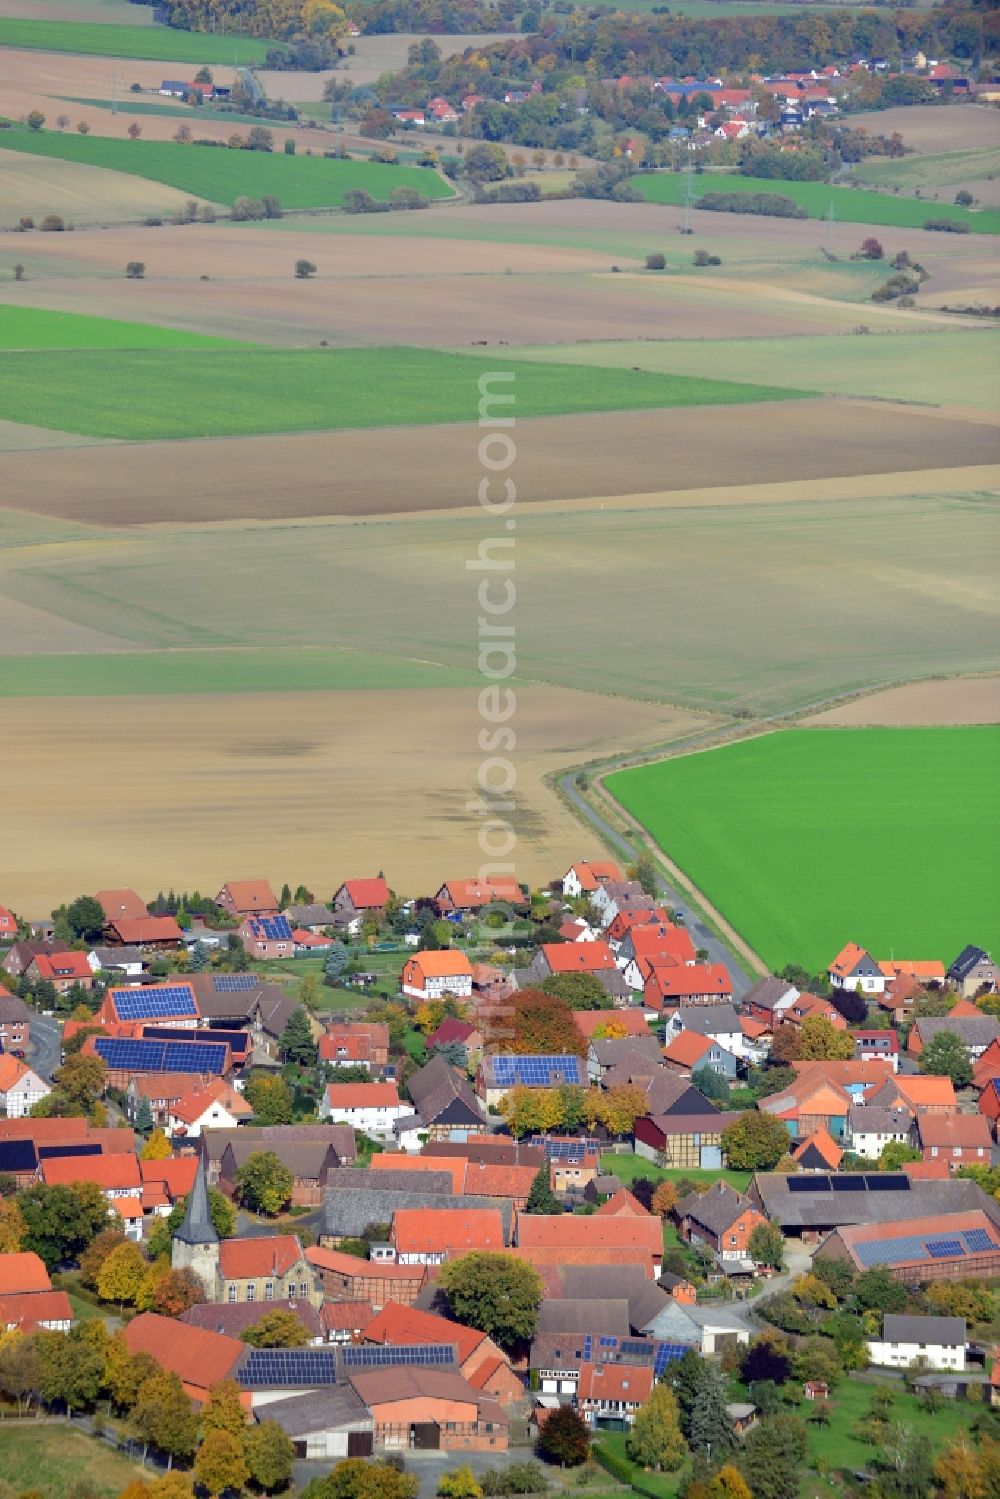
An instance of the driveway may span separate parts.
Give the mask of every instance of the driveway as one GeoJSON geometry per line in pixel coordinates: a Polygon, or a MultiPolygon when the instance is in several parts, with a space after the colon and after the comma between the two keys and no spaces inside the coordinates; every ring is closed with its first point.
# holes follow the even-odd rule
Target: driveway
{"type": "MultiPolygon", "coordinates": [[[[749,976],[732,954],[729,948],[707,928],[698,915],[673,886],[660,878],[658,889],[670,908],[680,913],[691,935],[696,947],[706,949],[711,962],[724,964],[731,976],[734,1000],[740,1000],[756,980],[749,976]]],[[[598,830],[601,834],[620,854],[631,862],[635,855],[632,847],[581,794],[575,783],[575,774],[566,774],[558,784],[579,816],[598,830]]]]}
{"type": "Polygon", "coordinates": [[[33,1070],[45,1081],[51,1081],[53,1072],[59,1067],[61,1060],[61,1028],[56,1019],[33,1011],[31,1015],[30,1028],[30,1040],[27,1057],[33,1070]]]}

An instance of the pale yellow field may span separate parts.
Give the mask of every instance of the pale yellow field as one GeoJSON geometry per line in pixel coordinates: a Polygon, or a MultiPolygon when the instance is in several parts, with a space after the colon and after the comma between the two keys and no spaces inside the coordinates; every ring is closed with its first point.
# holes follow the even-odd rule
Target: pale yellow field
{"type": "MultiPolygon", "coordinates": [[[[0,760],[17,792],[4,809],[4,843],[18,855],[6,863],[3,898],[25,913],[46,912],[73,891],[92,888],[100,877],[152,894],[161,887],[213,889],[228,878],[261,875],[305,883],[326,897],[346,875],[383,869],[398,892],[424,893],[448,877],[474,876],[485,861],[478,845],[479,818],[468,810],[480,764],[478,688],[417,690],[150,698],[28,699],[8,704],[0,719],[0,760]]],[[[514,812],[517,845],[511,858],[517,877],[532,883],[547,880],[593,848],[587,836],[560,801],[543,787],[543,776],[569,762],[674,739],[713,720],[701,715],[564,689],[524,687],[517,693],[514,812]]]]}
{"type": "MultiPolygon", "coordinates": [[[[104,169],[0,150],[0,228],[15,227],[22,216],[32,216],[38,224],[48,213],[58,214],[72,222],[77,220],[109,222],[132,220],[147,214],[169,215],[186,202],[186,195],[162,184],[104,169]]],[[[5,261],[30,264],[32,257],[46,253],[55,237],[35,235],[31,237],[5,236],[5,261]]]]}
{"type": "Polygon", "coordinates": [[[804,724],[819,726],[887,726],[891,727],[938,726],[1000,723],[1000,677],[991,676],[916,682],[869,694],[804,720],[804,724]]]}

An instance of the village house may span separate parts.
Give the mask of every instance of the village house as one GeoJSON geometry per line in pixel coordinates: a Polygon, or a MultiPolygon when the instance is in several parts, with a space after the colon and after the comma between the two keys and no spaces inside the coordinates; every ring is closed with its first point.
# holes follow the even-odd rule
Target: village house
{"type": "Polygon", "coordinates": [[[644,1036],[634,1035],[591,1040],[588,1048],[587,1066],[589,1081],[598,1085],[611,1070],[624,1064],[633,1070],[650,1075],[662,1069],[663,1059],[661,1047],[657,1039],[648,1030],[644,1036]]]}
{"type": "Polygon", "coordinates": [[[259,1129],[233,1131],[221,1154],[218,1167],[217,1186],[230,1197],[235,1193],[237,1172],[251,1155],[265,1149],[274,1154],[291,1173],[293,1180],[291,1203],[293,1207],[317,1207],[323,1202],[325,1190],[332,1176],[343,1169],[336,1147],[327,1139],[292,1139],[275,1141],[266,1145],[258,1139],[259,1129]]]}
{"type": "Polygon", "coordinates": [[[630,989],[641,990],[649,973],[649,967],[643,964],[643,959],[680,966],[691,965],[697,963],[697,953],[687,928],[674,926],[664,919],[631,923],[617,947],[616,960],[624,975],[630,989]]]}
{"type": "Polygon", "coordinates": [[[402,1346],[455,1344],[458,1371],[478,1390],[505,1405],[515,1403],[524,1397],[524,1387],[512,1370],[507,1356],[485,1333],[435,1314],[390,1301],[366,1325],[363,1336],[364,1343],[402,1346]]]}
{"type": "Polygon", "coordinates": [[[0,906],[0,942],[7,943],[13,941],[16,937],[18,928],[17,919],[14,913],[4,906],[0,906]]]}
{"type": "Polygon", "coordinates": [[[166,952],[179,950],[185,943],[185,934],[173,916],[144,916],[136,918],[119,917],[107,922],[103,930],[103,942],[111,947],[117,946],[138,949],[143,952],[166,952]]]}
{"type": "Polygon", "coordinates": [[[540,983],[551,976],[570,973],[587,973],[597,978],[608,987],[608,977],[618,980],[618,972],[613,954],[604,940],[543,944],[536,953],[527,969],[527,975],[529,983],[540,983]]]}
{"type": "Polygon", "coordinates": [[[565,1214],[560,1217],[523,1215],[517,1220],[517,1248],[530,1251],[537,1248],[553,1251],[560,1256],[577,1248],[602,1252],[611,1263],[617,1260],[619,1251],[635,1250],[648,1257],[656,1275],[660,1272],[663,1250],[662,1223],[655,1217],[638,1218],[634,1216],[583,1216],[565,1214]]]}
{"type": "MultiPolygon", "coordinates": [[[[455,1046],[460,1047],[464,1050],[467,1064],[472,1070],[476,1067],[483,1053],[484,1041],[482,1033],[472,1021],[446,1016],[439,1026],[427,1036],[427,1050],[432,1053],[439,1048],[455,1046]]],[[[472,980],[475,987],[475,972],[472,980]]]]}
{"type": "Polygon", "coordinates": [[[7,974],[14,978],[20,978],[26,975],[29,966],[36,955],[52,955],[65,951],[62,946],[49,939],[26,939],[14,942],[5,954],[0,965],[7,974]]]}
{"type": "Polygon", "coordinates": [[[846,1137],[852,1153],[867,1160],[878,1160],[887,1144],[916,1145],[916,1131],[914,1117],[906,1107],[882,1107],[865,1104],[852,1104],[849,1110],[846,1137]]]}
{"type": "Polygon", "coordinates": [[[393,1214],[389,1240],[396,1263],[402,1265],[439,1264],[450,1258],[472,1251],[502,1252],[506,1243],[502,1216],[498,1209],[476,1208],[399,1208],[393,1214]]]}
{"type": "Polygon", "coordinates": [[[643,985],[643,1001],[645,1009],[656,1013],[675,1010],[679,1007],[714,1006],[726,1003],[732,999],[732,985],[730,975],[723,964],[681,964],[669,959],[650,958],[639,961],[640,972],[645,964],[649,969],[643,985]]]}
{"type": "Polygon", "coordinates": [[[72,1186],[86,1182],[97,1184],[110,1203],[116,1198],[139,1197],[141,1193],[141,1178],[138,1160],[134,1155],[122,1152],[80,1155],[46,1156],[39,1163],[39,1178],[47,1186],[72,1186]]]}
{"type": "Polygon", "coordinates": [[[885,1059],[894,1073],[898,1071],[899,1057],[899,1039],[895,1030],[884,1030],[862,1029],[854,1032],[856,1056],[864,1060],[885,1059]]]}
{"type": "Polygon", "coordinates": [[[652,1114],[636,1120],[634,1128],[635,1154],[666,1168],[706,1169],[721,1169],[723,1164],[721,1139],[724,1129],[740,1116],[735,1112],[719,1113],[709,1104],[706,1112],[694,1114],[652,1114]]]}
{"type": "Polygon", "coordinates": [[[591,909],[599,919],[601,927],[606,930],[620,913],[639,909],[652,910],[655,904],[652,899],[646,896],[640,884],[635,880],[608,881],[600,882],[591,895],[590,902],[591,909]]]}
{"type": "Polygon", "coordinates": [[[35,1103],[39,1102],[51,1092],[51,1087],[21,1060],[7,1050],[0,1054],[0,1108],[8,1118],[26,1117],[35,1103]]]}
{"type": "Polygon", "coordinates": [[[225,884],[215,898],[215,903],[239,923],[249,916],[275,916],[279,914],[277,897],[266,880],[233,881],[225,884]]]}
{"type": "Polygon", "coordinates": [[[827,973],[832,988],[860,991],[864,994],[879,995],[885,990],[886,978],[878,963],[866,950],[851,942],[846,945],[831,963],[827,973]]]}
{"type": "Polygon", "coordinates": [[[15,1329],[27,1334],[39,1328],[58,1331],[69,1331],[74,1319],[67,1293],[63,1290],[53,1290],[48,1272],[43,1262],[35,1252],[0,1253],[0,1332],[15,1329]]]}
{"type": "Polygon", "coordinates": [[[640,1007],[611,1012],[604,1010],[573,1011],[574,1024],[588,1042],[596,1039],[619,1038],[638,1038],[643,1040],[653,1034],[640,1007]]]}
{"type": "MultiPolygon", "coordinates": [[[[838,1227],[821,1243],[820,1254],[848,1263],[859,1272],[880,1264],[894,1280],[913,1286],[929,1281],[959,1279],[990,1279],[1000,1274],[1000,1231],[990,1215],[981,1209],[941,1215],[898,1219],[888,1219],[838,1227]]],[[[940,1190],[947,1183],[926,1182],[927,1190],[940,1190]]]]}
{"type": "Polygon", "coordinates": [[[274,915],[247,917],[240,926],[239,935],[249,956],[256,961],[273,961],[294,956],[296,945],[295,936],[286,916],[274,915]]]}
{"type": "Polygon", "coordinates": [[[569,869],[561,881],[562,894],[572,899],[584,896],[592,896],[599,886],[609,882],[616,883],[621,882],[622,876],[617,864],[610,861],[577,863],[569,869]]]}
{"type": "Polygon", "coordinates": [[[58,994],[64,994],[75,985],[84,990],[90,990],[93,986],[93,975],[85,953],[76,950],[51,953],[36,953],[31,959],[25,971],[25,977],[32,984],[46,981],[52,984],[58,994]]]}
{"type": "Polygon", "coordinates": [[[152,959],[138,947],[97,945],[87,952],[87,960],[94,974],[104,973],[114,976],[117,981],[123,978],[140,978],[149,967],[152,959]]]}
{"type": "Polygon", "coordinates": [[[749,1242],[754,1229],[765,1224],[765,1217],[749,1198],[731,1188],[725,1181],[719,1180],[704,1194],[692,1193],[677,1203],[674,1211],[678,1222],[680,1235],[684,1242],[700,1241],[713,1251],[720,1262],[750,1260],[749,1242]]]}
{"type": "Polygon", "coordinates": [[[791,1152],[791,1157],[803,1172],[820,1170],[829,1172],[838,1170],[844,1153],[825,1129],[820,1128],[802,1139],[791,1152]]]}
{"type": "Polygon", "coordinates": [[[6,1052],[25,1052],[30,1042],[30,1013],[24,1000],[0,987],[0,1047],[6,1052]]]}
{"type": "Polygon", "coordinates": [[[394,1124],[413,1112],[411,1106],[400,1099],[396,1083],[391,1081],[375,1081],[363,1083],[329,1083],[319,1103],[319,1117],[338,1123],[346,1123],[375,1139],[389,1140],[392,1136],[394,1124]]]}
{"type": "Polygon", "coordinates": [[[738,1016],[731,1004],[688,1004],[684,1003],[669,1015],[663,1035],[667,1044],[676,1037],[687,1032],[708,1038],[724,1050],[737,1057],[742,1057],[746,1049],[746,1043],[738,1016]]]}
{"type": "Polygon", "coordinates": [[[580,1366],[575,1395],[576,1408],[591,1430],[599,1430],[605,1427],[616,1430],[633,1424],[637,1413],[648,1401],[652,1391],[654,1375],[652,1367],[584,1361],[580,1366]]]}
{"type": "Polygon", "coordinates": [[[965,1319],[960,1317],[887,1314],[883,1315],[882,1337],[868,1339],[867,1345],[871,1364],[881,1367],[908,1369],[922,1359],[933,1370],[963,1372],[966,1367],[967,1329],[965,1319]]]}
{"type": "Polygon", "coordinates": [[[779,1025],[783,1014],[799,996],[799,990],[785,980],[770,976],[757,982],[744,996],[742,1002],[742,1013],[759,1021],[772,1031],[779,1025]]]}
{"type": "Polygon", "coordinates": [[[323,1298],[311,1265],[305,1259],[301,1244],[294,1235],[284,1234],[270,1237],[226,1239],[218,1244],[218,1300],[235,1303],[303,1300],[318,1308],[323,1298]]]}
{"type": "Polygon", "coordinates": [[[476,1095],[487,1109],[498,1106],[513,1087],[541,1089],[563,1086],[587,1087],[587,1064],[583,1059],[572,1055],[519,1055],[498,1053],[484,1056],[476,1071],[476,1095]]]}
{"type": "Polygon", "coordinates": [[[730,1083],[736,1081],[738,1066],[737,1057],[712,1038],[689,1030],[683,1030],[664,1047],[662,1055],[663,1064],[671,1070],[686,1078],[702,1068],[707,1068],[730,1083]]]}
{"type": "Polygon", "coordinates": [[[120,919],[140,920],[149,915],[146,903],[138,893],[129,887],[113,889],[104,889],[96,891],[94,896],[103,910],[105,922],[110,922],[120,919]]]}
{"type": "MultiPolygon", "coordinates": [[[[143,1098],[149,1102],[154,1125],[158,1127],[167,1127],[172,1107],[189,1093],[199,1080],[190,1073],[168,1072],[149,1072],[131,1075],[125,1090],[124,1112],[129,1121],[134,1124],[137,1120],[143,1098]]],[[[207,1085],[207,1078],[201,1080],[207,1085]]]]}
{"type": "Polygon", "coordinates": [[[972,999],[981,991],[995,992],[1000,978],[1000,970],[986,951],[976,946],[966,946],[947,969],[947,976],[963,998],[972,999]]]}
{"type": "Polygon", "coordinates": [[[914,1057],[919,1057],[927,1044],[937,1035],[943,1032],[954,1034],[963,1043],[970,1061],[974,1063],[1000,1035],[1000,1022],[994,1017],[986,1014],[970,1015],[958,1015],[952,1013],[943,1017],[920,1017],[913,1022],[907,1041],[907,1052],[914,1057]]]}
{"type": "Polygon", "coordinates": [[[218,1077],[192,1086],[189,1076],[187,1089],[166,1108],[166,1128],[172,1135],[188,1140],[198,1139],[205,1129],[232,1129],[252,1117],[253,1110],[239,1091],[229,1083],[218,1077]]]}
{"type": "Polygon", "coordinates": [[[285,908],[284,913],[293,929],[301,929],[317,935],[335,926],[335,914],[329,906],[321,903],[311,904],[291,904],[285,908]]]}
{"type": "Polygon", "coordinates": [[[981,1114],[957,1114],[949,1116],[922,1115],[915,1122],[924,1160],[947,1158],[952,1171],[963,1165],[989,1164],[992,1150],[992,1133],[988,1119],[981,1114]]]}
{"type": "Polygon", "coordinates": [[[466,954],[452,948],[438,951],[423,951],[407,960],[402,970],[401,988],[404,995],[424,1002],[443,999],[447,995],[463,1000],[472,996],[472,966],[466,954]]]}
{"type": "Polygon", "coordinates": [[[469,1082],[441,1056],[436,1056],[410,1077],[406,1085],[417,1114],[408,1119],[404,1116],[395,1132],[400,1146],[407,1151],[420,1152],[424,1142],[421,1136],[433,1141],[466,1142],[470,1135],[481,1134],[486,1126],[485,1115],[469,1082]]]}
{"type": "Polygon", "coordinates": [[[800,993],[794,1001],[782,1011],[781,1022],[799,1027],[807,1020],[814,1017],[823,1018],[838,1031],[847,1031],[847,1020],[828,999],[809,993],[800,993]]]}
{"type": "Polygon", "coordinates": [[[373,1416],[376,1445],[391,1451],[426,1445],[446,1451],[505,1451],[508,1444],[509,1421],[498,1403],[478,1391],[456,1371],[433,1367],[398,1365],[374,1370],[350,1371],[349,1382],[373,1416]]]}
{"type": "Polygon", "coordinates": [[[333,1158],[338,1164],[352,1166],[356,1158],[356,1142],[353,1128],[345,1124],[313,1124],[254,1127],[252,1134],[243,1127],[202,1130],[197,1150],[204,1165],[208,1186],[220,1185],[223,1158],[231,1144],[241,1151],[248,1140],[254,1142],[257,1150],[275,1153],[297,1178],[298,1169],[317,1160],[325,1163],[327,1150],[333,1149],[333,1158]],[[322,1146],[322,1151],[308,1161],[299,1160],[294,1153],[299,1146],[322,1146]]]}
{"type": "Polygon", "coordinates": [[[404,1265],[388,1262],[373,1262],[327,1247],[310,1247],[305,1250],[306,1259],[316,1274],[325,1297],[370,1305],[376,1312],[390,1302],[411,1305],[426,1283],[427,1271],[423,1265],[404,1265]]]}
{"type": "Polygon", "coordinates": [[[300,1321],[307,1336],[309,1346],[317,1346],[326,1342],[321,1314],[323,1308],[318,1309],[307,1300],[296,1297],[280,1303],[252,1302],[208,1302],[191,1307],[177,1319],[186,1325],[205,1329],[218,1334],[242,1339],[247,1331],[276,1308],[288,1313],[300,1321]]]}
{"type": "Polygon", "coordinates": [[[353,934],[359,931],[363,922],[369,919],[381,925],[391,898],[391,892],[384,877],[380,875],[374,878],[349,880],[342,883],[334,896],[333,907],[336,925],[345,928],[353,934]]]}
{"type": "Polygon", "coordinates": [[[327,1025],[325,1033],[319,1038],[318,1046],[319,1060],[334,1066],[361,1066],[374,1075],[380,1075],[388,1065],[389,1039],[387,1024],[375,1022],[335,1022],[327,1025]]]}
{"type": "Polygon", "coordinates": [[[441,885],[433,898],[438,914],[444,917],[457,916],[465,917],[477,914],[490,906],[519,908],[525,904],[525,897],[517,881],[511,877],[501,877],[494,879],[481,879],[451,880],[441,885]]]}

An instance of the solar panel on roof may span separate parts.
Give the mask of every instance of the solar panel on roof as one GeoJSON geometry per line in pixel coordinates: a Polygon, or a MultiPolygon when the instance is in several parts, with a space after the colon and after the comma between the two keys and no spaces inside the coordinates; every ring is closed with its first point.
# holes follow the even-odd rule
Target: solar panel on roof
{"type": "Polygon", "coordinates": [[[277,916],[264,916],[256,919],[256,925],[268,940],[287,941],[292,940],[292,930],[287,918],[281,914],[277,916]]]}
{"type": "Polygon", "coordinates": [[[581,1076],[580,1058],[568,1055],[499,1055],[492,1058],[493,1075],[497,1086],[506,1087],[520,1085],[524,1086],[545,1087],[558,1082],[577,1083],[581,1076]]]}
{"type": "Polygon", "coordinates": [[[253,1349],[237,1372],[237,1380],[245,1388],[287,1387],[331,1385],[337,1381],[337,1358],[335,1349],[308,1348],[304,1349],[253,1349]]]}
{"type": "Polygon", "coordinates": [[[834,1175],[829,1179],[834,1192],[866,1191],[866,1178],[861,1175],[834,1175]]]}
{"type": "Polygon", "coordinates": [[[457,1363],[457,1350],[454,1344],[387,1345],[374,1344],[344,1347],[341,1351],[344,1368],[359,1368],[413,1365],[446,1367],[457,1363]]]}
{"type": "Polygon", "coordinates": [[[580,1159],[586,1152],[597,1152],[599,1143],[593,1138],[578,1139],[551,1139],[541,1136],[535,1136],[530,1140],[532,1145],[542,1147],[550,1159],[573,1160],[580,1159]]]}
{"type": "Polygon", "coordinates": [[[991,1251],[996,1249],[997,1245],[986,1231],[982,1229],[974,1229],[967,1231],[962,1231],[961,1236],[964,1240],[969,1250],[975,1253],[991,1251]]]}
{"type": "Polygon", "coordinates": [[[233,974],[218,974],[212,976],[213,989],[218,993],[252,992],[258,985],[259,981],[252,973],[235,973],[233,974]]]}
{"type": "Polygon", "coordinates": [[[179,1043],[156,1040],[131,1040],[97,1036],[95,1040],[95,1051],[111,1069],[133,1072],[167,1071],[221,1074],[224,1068],[227,1048],[220,1044],[179,1043]]]}
{"type": "Polygon", "coordinates": [[[904,1174],[881,1174],[874,1178],[870,1176],[867,1178],[869,1190],[892,1191],[908,1191],[911,1185],[910,1178],[904,1174]]]}
{"type": "Polygon", "coordinates": [[[119,1018],[123,1020],[133,1020],[145,1017],[197,1016],[198,1011],[191,991],[188,987],[179,985],[168,985],[146,990],[114,990],[114,1005],[119,1018]]]}
{"type": "Polygon", "coordinates": [[[964,1255],[965,1251],[961,1243],[956,1239],[944,1239],[940,1240],[927,1240],[926,1244],[927,1254],[936,1259],[960,1257],[964,1255]]]}
{"type": "Polygon", "coordinates": [[[792,1176],[786,1179],[787,1190],[794,1193],[819,1192],[830,1192],[830,1177],[822,1174],[810,1174],[802,1176],[792,1176]]]}
{"type": "Polygon", "coordinates": [[[250,1039],[247,1032],[229,1030],[176,1028],[164,1026],[144,1026],[142,1039],[154,1039],[178,1042],[190,1042],[196,1044],[227,1044],[234,1053],[242,1054],[249,1049],[250,1039]]]}

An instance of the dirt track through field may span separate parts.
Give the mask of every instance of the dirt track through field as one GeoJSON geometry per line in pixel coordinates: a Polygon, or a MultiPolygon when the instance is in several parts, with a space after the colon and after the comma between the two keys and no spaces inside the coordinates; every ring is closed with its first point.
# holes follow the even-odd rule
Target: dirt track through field
{"type": "MultiPolygon", "coordinates": [[[[7,491],[20,510],[96,524],[122,525],[341,515],[360,516],[448,509],[475,504],[477,428],[463,423],[440,426],[138,444],[10,455],[5,461],[7,491]]],[[[517,476],[520,499],[526,503],[609,496],[898,473],[954,467],[950,489],[982,487],[982,474],[963,481],[962,468],[1000,461],[1000,432],[989,423],[953,421],[916,408],[830,399],[789,403],[559,417],[519,423],[517,476]]]]}
{"type": "MultiPolygon", "coordinates": [[[[101,867],[140,891],[218,885],[237,870],[278,876],[287,867],[317,891],[329,892],[349,870],[381,866],[398,892],[419,894],[443,878],[474,875],[485,861],[478,843],[479,818],[467,810],[480,764],[478,688],[237,696],[110,699],[27,699],[0,717],[0,759],[20,794],[5,811],[4,840],[19,856],[5,874],[5,897],[19,909],[48,910],[70,890],[92,888],[101,867]]],[[[568,810],[543,784],[543,776],[570,761],[668,740],[710,721],[696,714],[548,686],[516,690],[516,877],[536,884],[596,848],[568,810]]]]}
{"type": "Polygon", "coordinates": [[[804,726],[858,727],[879,726],[897,727],[990,724],[1000,723],[1000,676],[945,679],[911,683],[863,696],[801,721],[804,726]]]}

